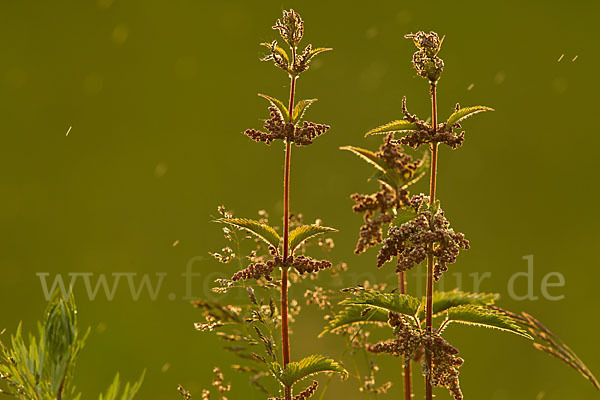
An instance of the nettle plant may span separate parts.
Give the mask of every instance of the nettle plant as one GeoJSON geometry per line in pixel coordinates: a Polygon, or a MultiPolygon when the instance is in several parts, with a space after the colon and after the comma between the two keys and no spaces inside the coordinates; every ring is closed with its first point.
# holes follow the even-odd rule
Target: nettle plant
{"type": "Polygon", "coordinates": [[[438,55],[443,40],[435,32],[405,35],[418,47],[411,60],[418,75],[428,81],[432,107],[431,123],[407,112],[405,97],[402,103],[403,118],[378,127],[367,132],[366,136],[382,134],[384,139],[379,151],[375,152],[351,146],[341,148],[356,154],[376,169],[374,177],[381,189],[372,195],[353,194],[354,212],[364,214],[364,222],[355,253],[361,253],[371,246],[379,246],[376,264],[378,268],[394,260],[398,277],[398,288],[390,292],[372,287],[361,286],[344,290],[348,295],[340,304],[344,306],[330,321],[324,332],[344,334],[357,346],[363,346],[367,352],[378,354],[389,354],[403,359],[404,399],[412,399],[411,362],[420,363],[425,380],[426,400],[433,399],[433,387],[446,387],[455,400],[464,399],[459,384],[459,369],[463,363],[458,350],[443,337],[444,331],[451,323],[499,329],[533,341],[534,346],[558,358],[579,372],[600,391],[600,385],[591,372],[570,348],[528,313],[515,314],[495,306],[498,294],[464,292],[457,290],[446,292],[434,291],[434,284],[457,258],[461,250],[469,249],[469,243],[462,233],[455,232],[436,198],[436,177],[439,145],[444,144],[454,150],[462,146],[465,136],[460,124],[467,118],[492,108],[480,106],[462,108],[458,105],[446,121],[439,124],[437,112],[437,86],[445,64],[438,55]],[[426,295],[422,300],[407,294],[405,274],[423,263],[427,272],[426,295]],[[430,195],[420,194],[409,196],[408,187],[422,176],[430,164],[430,195]],[[374,343],[368,343],[368,333],[375,328],[388,329],[390,339],[374,343]],[[403,145],[416,149],[425,146],[430,150],[418,161],[403,152],[403,145]]]}
{"type": "MultiPolygon", "coordinates": [[[[75,388],[73,377],[76,361],[89,333],[89,329],[83,334],[78,330],[77,309],[72,296],[68,298],[63,297],[60,291],[56,291],[48,304],[43,322],[38,322],[38,336],[30,335],[25,339],[20,323],[15,333],[11,336],[9,346],[0,342],[0,380],[5,382],[7,390],[0,389],[0,394],[23,400],[76,400],[82,397],[75,388]]],[[[99,400],[130,400],[135,397],[143,381],[143,376],[135,383],[122,385],[118,373],[105,393],[99,395],[99,400]]]]}
{"type": "MultiPolygon", "coordinates": [[[[195,301],[194,305],[203,310],[204,321],[195,324],[198,330],[215,332],[219,338],[232,343],[224,348],[241,358],[245,365],[233,365],[232,369],[249,374],[249,381],[257,389],[276,398],[293,399],[307,399],[315,393],[318,385],[316,381],[294,394],[295,384],[307,377],[320,373],[336,373],[344,377],[348,374],[341,364],[323,355],[314,355],[292,362],[290,355],[290,324],[300,312],[299,301],[288,299],[288,286],[307,278],[317,280],[317,273],[325,269],[335,275],[343,265],[334,267],[330,261],[313,259],[304,253],[311,245],[326,250],[334,245],[331,240],[323,235],[336,230],[323,226],[319,220],[312,224],[303,224],[301,214],[290,214],[290,178],[292,145],[307,146],[328,130],[329,126],[303,120],[305,112],[317,99],[295,101],[296,84],[300,75],[305,72],[316,55],[332,49],[326,48],[314,48],[309,44],[301,52],[298,47],[304,33],[304,24],[298,13],[292,10],[283,12],[283,17],[272,27],[279,32],[288,49],[279,46],[277,41],[261,44],[270,50],[264,61],[271,61],[290,76],[290,88],[288,105],[274,97],[259,94],[269,102],[270,118],[264,122],[264,131],[249,129],[243,133],[254,141],[268,144],[281,140],[285,149],[284,167],[283,228],[270,226],[266,211],[259,212],[259,219],[236,218],[223,207],[219,208],[220,217],[215,220],[227,226],[223,229],[226,239],[233,244],[212,255],[220,262],[237,264],[238,269],[230,279],[220,279],[213,291],[225,294],[233,290],[242,290],[247,302],[225,305],[215,301],[195,301]],[[273,294],[279,294],[279,301],[273,301],[273,294]]],[[[223,383],[223,376],[220,368],[215,368],[214,386],[222,399],[231,387],[223,383]]],[[[180,386],[180,395],[188,400],[192,395],[180,386]]],[[[210,398],[210,391],[205,389],[202,394],[203,398],[210,398]]]]}

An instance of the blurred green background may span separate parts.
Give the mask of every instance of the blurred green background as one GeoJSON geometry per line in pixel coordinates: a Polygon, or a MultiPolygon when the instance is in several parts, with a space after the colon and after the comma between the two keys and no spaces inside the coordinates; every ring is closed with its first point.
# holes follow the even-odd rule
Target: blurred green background
{"type": "MultiPolygon", "coordinates": [[[[265,52],[257,43],[278,37],[270,28],[283,8],[295,7],[306,21],[305,43],[333,47],[334,51],[321,57],[298,82],[298,98],[320,98],[307,114],[312,121],[331,124],[332,130],[308,148],[293,149],[292,210],[340,229],[331,259],[349,263],[346,282],[354,283],[367,273],[383,281],[392,269],[375,271],[373,250],[359,257],[352,254],[362,217],[351,214],[349,193],[374,191],[368,167],[338,146],[350,144],[376,149],[379,138],[362,138],[367,129],[399,117],[401,96],[407,95],[409,111],[429,115],[427,84],[415,75],[410,63],[413,45],[401,35],[418,30],[435,30],[446,37],[441,55],[447,65],[439,89],[440,115],[444,119],[458,102],[464,105],[486,104],[497,110],[465,123],[467,138],[464,147],[455,152],[440,150],[439,194],[450,220],[470,238],[472,247],[450,270],[463,273],[467,290],[469,272],[492,272],[480,290],[501,292],[505,308],[531,311],[568,343],[600,375],[597,311],[599,217],[596,208],[598,173],[596,151],[600,139],[597,133],[598,1],[416,2],[378,1],[363,3],[316,1],[207,2],[199,1],[5,1],[0,2],[1,91],[0,198],[1,243],[0,260],[0,327],[12,332],[20,320],[30,330],[46,305],[37,273],[168,273],[156,302],[145,293],[135,302],[124,284],[111,302],[101,295],[94,302],[78,295],[81,323],[93,332],[80,359],[76,380],[86,399],[107,387],[115,371],[134,380],[145,367],[148,372],[140,399],[175,399],[178,382],[196,394],[210,383],[212,366],[232,361],[213,337],[193,330],[199,314],[187,303],[181,274],[191,259],[202,278],[195,280],[194,295],[206,294],[206,284],[222,266],[204,256],[224,246],[219,227],[209,222],[218,205],[225,204],[241,216],[255,216],[258,209],[267,209],[275,222],[281,217],[282,145],[257,145],[239,133],[248,127],[258,128],[267,114],[265,101],[255,96],[259,91],[285,99],[289,83],[284,73],[258,59],[265,52]],[[527,270],[523,256],[534,255],[536,301],[514,301],[507,296],[507,282],[513,273],[527,270]],[[565,276],[565,287],[551,289],[552,295],[565,295],[561,301],[547,301],[539,293],[543,276],[557,270],[565,276]]],[[[460,371],[463,390],[470,399],[597,399],[594,388],[573,371],[532,348],[525,340],[505,334],[452,326],[447,333],[467,361],[460,371]]],[[[292,358],[320,351],[336,357],[344,350],[336,337],[313,339],[324,323],[309,310],[294,326],[292,358]]],[[[249,393],[243,376],[223,370],[235,386],[230,398],[263,398],[249,393]]],[[[325,397],[359,396],[353,383],[334,383],[325,397]]],[[[380,358],[382,380],[399,378],[399,361],[380,358]]],[[[398,381],[386,398],[399,398],[401,387],[398,381]]],[[[526,281],[520,280],[516,292],[525,293],[526,281]]],[[[438,398],[449,398],[443,389],[438,398]]]]}

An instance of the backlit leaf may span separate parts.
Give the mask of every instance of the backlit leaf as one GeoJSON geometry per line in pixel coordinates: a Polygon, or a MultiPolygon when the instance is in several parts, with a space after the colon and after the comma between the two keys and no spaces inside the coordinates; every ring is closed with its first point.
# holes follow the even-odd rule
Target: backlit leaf
{"type": "Polygon", "coordinates": [[[415,132],[419,130],[416,124],[403,120],[396,120],[389,123],[382,125],[367,132],[364,136],[369,136],[375,134],[385,134],[395,132],[393,133],[400,132],[415,132]]]}
{"type": "Polygon", "coordinates": [[[462,108],[452,114],[448,119],[446,123],[447,127],[451,127],[455,124],[459,123],[465,119],[471,116],[481,112],[488,111],[495,111],[492,108],[484,106],[475,106],[471,107],[462,108]]]}
{"type": "Polygon", "coordinates": [[[228,224],[244,230],[256,236],[267,243],[276,248],[279,246],[280,241],[280,237],[276,231],[272,227],[254,220],[242,218],[220,218],[215,221],[218,222],[228,224]]]}
{"type": "Polygon", "coordinates": [[[331,232],[337,232],[337,230],[333,228],[317,225],[312,224],[310,225],[304,225],[297,228],[290,232],[289,237],[289,243],[290,251],[293,253],[295,249],[307,240],[315,236],[326,233],[331,232]]]}
{"type": "Polygon", "coordinates": [[[282,115],[284,119],[284,121],[288,122],[290,118],[290,116],[289,112],[287,108],[283,102],[273,97],[266,95],[262,94],[258,94],[259,96],[264,98],[270,102],[272,106],[276,107],[282,115]]]}

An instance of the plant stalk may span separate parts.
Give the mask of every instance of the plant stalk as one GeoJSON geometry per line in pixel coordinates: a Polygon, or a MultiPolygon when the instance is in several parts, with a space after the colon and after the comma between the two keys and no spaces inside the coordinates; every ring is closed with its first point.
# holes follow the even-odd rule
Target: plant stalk
{"type": "MultiPolygon", "coordinates": [[[[432,321],[432,314],[433,308],[434,266],[433,245],[430,245],[427,260],[427,277],[426,300],[426,328],[429,333],[433,332],[432,321]]],[[[430,187],[430,204],[435,203],[436,185],[437,184],[436,177],[437,173],[438,143],[431,143],[431,160],[430,187]]],[[[426,355],[426,361],[427,373],[425,377],[426,393],[426,400],[433,400],[433,391],[431,379],[432,367],[432,360],[431,355],[427,350],[426,355]]],[[[437,117],[437,105],[436,84],[432,82],[431,87],[432,117],[432,125],[434,134],[437,133],[438,126],[437,117]]]]}
{"type": "MultiPolygon", "coordinates": [[[[283,262],[281,284],[281,301],[282,323],[282,340],[283,362],[284,369],[290,361],[289,333],[288,320],[288,268],[286,264],[289,256],[289,199],[290,177],[291,155],[291,142],[286,141],[285,156],[284,179],[284,218],[283,241],[283,262]]],[[[289,106],[290,124],[293,120],[293,113],[295,92],[296,76],[291,76],[289,106]]],[[[291,387],[285,387],[285,400],[291,400],[291,387]]],[[[293,59],[295,59],[295,52],[293,49],[293,59]]]]}
{"type": "MultiPolygon", "coordinates": [[[[404,400],[412,400],[412,377],[410,360],[405,357],[404,360],[403,374],[404,384],[404,400]]],[[[401,294],[406,294],[406,282],[405,271],[400,271],[398,279],[399,290],[401,294]]]]}

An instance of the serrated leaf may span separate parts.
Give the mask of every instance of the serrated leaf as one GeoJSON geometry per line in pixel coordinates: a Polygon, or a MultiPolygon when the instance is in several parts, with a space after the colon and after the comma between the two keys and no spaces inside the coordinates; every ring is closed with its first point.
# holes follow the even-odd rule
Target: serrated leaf
{"type": "Polygon", "coordinates": [[[433,311],[434,315],[444,311],[452,307],[463,305],[479,305],[477,306],[492,305],[498,299],[500,295],[496,293],[476,293],[464,292],[457,290],[441,292],[436,291],[433,296],[433,311]]]}
{"type": "Polygon", "coordinates": [[[382,125],[367,132],[364,136],[369,136],[375,134],[385,134],[395,132],[393,133],[400,132],[415,132],[419,130],[416,124],[403,120],[396,120],[389,123],[382,125]]]}
{"type": "Polygon", "coordinates": [[[356,294],[340,302],[343,305],[364,305],[413,317],[417,312],[422,303],[416,298],[407,294],[391,293],[383,293],[372,290],[363,290],[358,294],[356,294]]]}
{"type": "Polygon", "coordinates": [[[294,250],[304,242],[309,239],[315,236],[329,232],[337,232],[337,230],[333,228],[317,225],[312,224],[310,225],[304,225],[297,228],[290,232],[289,237],[289,248],[293,255],[294,250]]]}
{"type": "Polygon", "coordinates": [[[418,166],[413,173],[412,177],[410,179],[403,187],[404,190],[409,186],[414,184],[427,174],[429,166],[429,151],[425,151],[420,161],[418,166]]]}
{"type": "Polygon", "coordinates": [[[284,119],[285,122],[289,121],[290,117],[289,111],[283,102],[273,97],[267,95],[261,94],[257,95],[263,98],[264,98],[270,102],[272,106],[276,107],[282,115],[284,119]]]}
{"type": "Polygon", "coordinates": [[[452,307],[446,310],[448,322],[451,322],[475,326],[478,326],[501,330],[519,335],[529,339],[533,339],[526,331],[509,317],[491,308],[483,306],[467,305],[452,307]]]}
{"type": "Polygon", "coordinates": [[[277,232],[270,226],[251,219],[239,218],[220,218],[215,221],[218,222],[228,224],[244,230],[256,236],[267,243],[276,248],[278,247],[281,239],[277,232]]]}
{"type": "Polygon", "coordinates": [[[286,51],[281,47],[277,45],[273,46],[272,43],[264,42],[259,44],[268,48],[269,48],[269,50],[273,49],[274,51],[285,59],[288,65],[289,65],[289,57],[286,51]]]}
{"type": "Polygon", "coordinates": [[[302,100],[298,102],[294,108],[292,115],[293,115],[292,120],[292,121],[295,125],[303,116],[306,111],[313,103],[317,101],[317,99],[309,99],[305,100],[302,100]]]}
{"type": "Polygon", "coordinates": [[[306,58],[306,62],[308,63],[309,62],[317,55],[324,52],[331,51],[334,49],[330,48],[318,47],[320,48],[313,48],[308,54],[306,58]]]}
{"type": "Polygon", "coordinates": [[[495,111],[492,108],[484,106],[475,106],[471,107],[462,108],[452,114],[448,119],[446,123],[447,127],[451,127],[455,124],[459,123],[465,119],[471,116],[481,112],[488,111],[495,111]]]}
{"type": "MultiPolygon", "coordinates": [[[[456,289],[451,291],[441,292],[435,291],[433,295],[433,315],[436,316],[452,307],[467,305],[485,306],[492,305],[498,299],[500,295],[496,293],[477,293],[463,292],[456,289]]],[[[424,318],[424,313],[421,309],[418,317],[422,319],[424,318]]],[[[425,303],[425,297],[422,302],[425,303]]]]}
{"type": "Polygon", "coordinates": [[[321,355],[312,355],[297,362],[290,362],[285,369],[278,371],[276,367],[271,370],[275,372],[275,377],[286,387],[290,387],[301,380],[310,376],[320,373],[325,373],[329,372],[334,373],[339,373],[344,379],[348,376],[348,372],[344,369],[342,365],[334,360],[321,355]]]}
{"type": "Polygon", "coordinates": [[[346,150],[351,152],[355,154],[368,163],[373,166],[380,171],[385,173],[387,167],[385,163],[372,151],[353,146],[344,146],[339,148],[342,150],[346,150]]]}
{"type": "Polygon", "coordinates": [[[318,337],[322,337],[324,334],[333,332],[336,330],[356,324],[361,323],[386,323],[388,320],[388,312],[378,308],[370,308],[369,306],[359,305],[353,305],[347,307],[335,315],[329,322],[328,327],[327,325],[318,337]]]}

